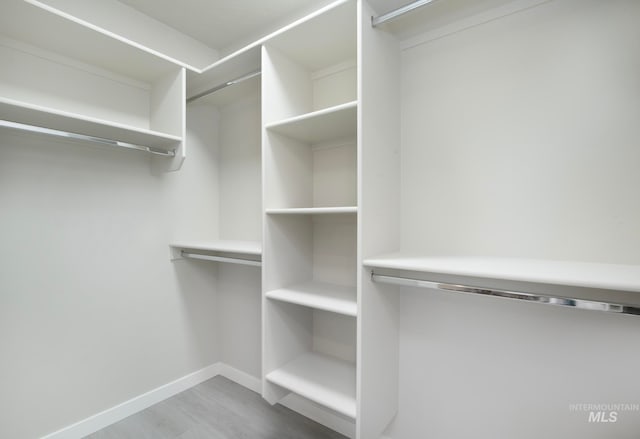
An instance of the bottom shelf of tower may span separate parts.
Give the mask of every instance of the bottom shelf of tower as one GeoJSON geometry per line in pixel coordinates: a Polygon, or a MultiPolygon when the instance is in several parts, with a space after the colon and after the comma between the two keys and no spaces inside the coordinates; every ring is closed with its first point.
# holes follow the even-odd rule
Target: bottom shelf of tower
{"type": "Polygon", "coordinates": [[[352,419],[356,419],[356,373],[355,364],[314,352],[306,352],[283,366],[266,375],[266,380],[281,387],[352,419]]]}

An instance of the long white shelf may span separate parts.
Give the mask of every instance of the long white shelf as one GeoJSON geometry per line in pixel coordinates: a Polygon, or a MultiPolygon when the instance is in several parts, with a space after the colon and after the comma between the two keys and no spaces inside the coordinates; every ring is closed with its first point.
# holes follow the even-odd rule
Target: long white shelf
{"type": "Polygon", "coordinates": [[[323,310],[337,313],[349,316],[357,316],[356,288],[337,285],[320,282],[308,282],[306,283],[292,285],[285,288],[270,291],[265,294],[267,298],[323,310]]]}
{"type": "Polygon", "coordinates": [[[268,381],[355,420],[356,415],[356,373],[354,364],[312,352],[307,352],[280,368],[273,371],[265,376],[268,381]]]}
{"type": "Polygon", "coordinates": [[[170,243],[172,261],[186,258],[189,259],[195,259],[259,267],[261,266],[261,257],[262,251],[260,242],[254,241],[216,240],[214,241],[178,241],[170,243]]]}
{"type": "Polygon", "coordinates": [[[177,68],[176,60],[170,60],[159,53],[69,15],[35,0],[9,0],[3,3],[0,18],[0,33],[17,40],[96,66],[145,82],[152,82],[160,76],[177,68]]]}
{"type": "Polygon", "coordinates": [[[270,215],[325,215],[348,214],[356,214],[359,209],[355,206],[346,206],[342,207],[322,207],[300,208],[270,208],[266,209],[266,213],[270,215]]]}
{"type": "Polygon", "coordinates": [[[357,132],[357,101],[353,101],[347,103],[278,121],[267,124],[265,128],[273,132],[310,144],[325,142],[331,140],[344,138],[355,137],[357,132]]]}
{"type": "Polygon", "coordinates": [[[582,262],[504,258],[439,257],[426,257],[396,253],[365,259],[363,265],[373,268],[452,275],[464,277],[472,277],[557,285],[623,291],[640,292],[640,266],[582,262]]]}
{"type": "Polygon", "coordinates": [[[213,241],[177,241],[170,243],[170,247],[190,250],[194,250],[218,252],[257,255],[262,255],[261,243],[257,241],[219,240],[215,240],[213,241]]]}
{"type": "Polygon", "coordinates": [[[18,101],[12,99],[0,97],[0,119],[30,125],[62,131],[124,142],[139,145],[163,149],[169,149],[174,147],[181,141],[181,137],[159,132],[68,112],[53,109],[41,106],[18,101]]]}

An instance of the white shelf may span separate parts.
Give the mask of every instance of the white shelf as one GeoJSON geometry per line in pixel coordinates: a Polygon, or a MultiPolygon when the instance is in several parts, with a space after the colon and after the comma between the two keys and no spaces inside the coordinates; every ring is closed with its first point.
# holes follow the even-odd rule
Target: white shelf
{"type": "Polygon", "coordinates": [[[195,250],[217,252],[258,255],[262,255],[261,243],[257,241],[218,240],[213,241],[178,241],[170,243],[170,247],[188,250],[195,250]]]}
{"type": "Polygon", "coordinates": [[[218,240],[214,241],[180,242],[174,242],[170,243],[171,251],[171,260],[179,260],[184,258],[226,263],[259,267],[261,266],[261,243],[256,241],[245,241],[218,240]]]}
{"type": "Polygon", "coordinates": [[[346,206],[342,207],[322,207],[300,208],[272,208],[266,209],[266,213],[270,215],[327,215],[350,214],[356,214],[359,209],[355,206],[346,206]]]}
{"type": "Polygon", "coordinates": [[[430,257],[415,256],[399,253],[393,253],[363,260],[363,265],[373,268],[452,275],[464,277],[475,277],[504,280],[612,290],[636,292],[640,292],[640,266],[564,261],[538,260],[510,258],[430,257]]]}
{"type": "Polygon", "coordinates": [[[293,285],[288,287],[270,291],[265,294],[267,298],[337,313],[349,316],[357,316],[356,288],[337,285],[319,282],[308,282],[306,283],[293,285]]]}
{"type": "Polygon", "coordinates": [[[280,368],[273,371],[265,376],[268,381],[353,419],[356,417],[356,372],[353,364],[315,353],[311,352],[302,355],[280,368]]]}
{"type": "Polygon", "coordinates": [[[259,44],[249,46],[221,59],[204,70],[201,73],[188,71],[187,76],[187,98],[190,98],[200,93],[252,72],[260,70],[261,65],[260,61],[261,47],[259,44]]]}
{"type": "Polygon", "coordinates": [[[11,0],[3,3],[0,18],[0,33],[12,38],[83,62],[145,82],[152,82],[164,74],[177,68],[177,64],[161,57],[159,53],[150,51],[142,46],[134,43],[34,0],[30,0],[31,4],[26,1],[11,0]]]}
{"type": "Polygon", "coordinates": [[[331,140],[351,137],[355,137],[357,132],[357,101],[353,101],[347,103],[275,122],[265,125],[265,128],[273,132],[307,143],[319,143],[331,140]]]}
{"type": "Polygon", "coordinates": [[[119,141],[133,144],[165,149],[169,149],[176,146],[182,140],[179,136],[148,130],[95,118],[26,103],[7,98],[0,97],[0,119],[30,125],[73,133],[119,141]]]}

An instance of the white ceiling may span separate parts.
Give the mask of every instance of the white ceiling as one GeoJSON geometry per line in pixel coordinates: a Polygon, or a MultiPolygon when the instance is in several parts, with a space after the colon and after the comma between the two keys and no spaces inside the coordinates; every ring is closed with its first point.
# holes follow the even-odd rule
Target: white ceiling
{"type": "Polygon", "coordinates": [[[283,25],[283,20],[310,12],[324,5],[328,1],[310,0],[186,0],[118,0],[123,3],[174,28],[179,31],[194,38],[215,49],[224,49],[248,39],[256,38],[273,30],[274,26],[283,25]]]}

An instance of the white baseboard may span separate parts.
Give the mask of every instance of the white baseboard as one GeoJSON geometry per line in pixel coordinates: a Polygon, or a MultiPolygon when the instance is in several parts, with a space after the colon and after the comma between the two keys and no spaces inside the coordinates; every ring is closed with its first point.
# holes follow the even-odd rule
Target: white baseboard
{"type": "Polygon", "coordinates": [[[172,396],[220,374],[222,363],[216,363],[131,399],[62,429],[45,436],[41,439],[77,439],[93,433],[99,430],[147,408],[172,396]]]}
{"type": "Polygon", "coordinates": [[[230,380],[247,388],[257,393],[261,394],[261,381],[260,379],[240,370],[228,365],[224,363],[220,363],[220,370],[219,374],[230,380]]]}
{"type": "MultiPolygon", "coordinates": [[[[78,439],[93,433],[203,382],[218,375],[223,376],[261,395],[261,380],[249,374],[224,363],[218,362],[138,396],[62,429],[42,437],[41,439],[78,439]]],[[[298,413],[347,436],[353,438],[355,434],[355,422],[333,413],[297,395],[292,394],[279,401],[282,405],[298,413]]]]}

